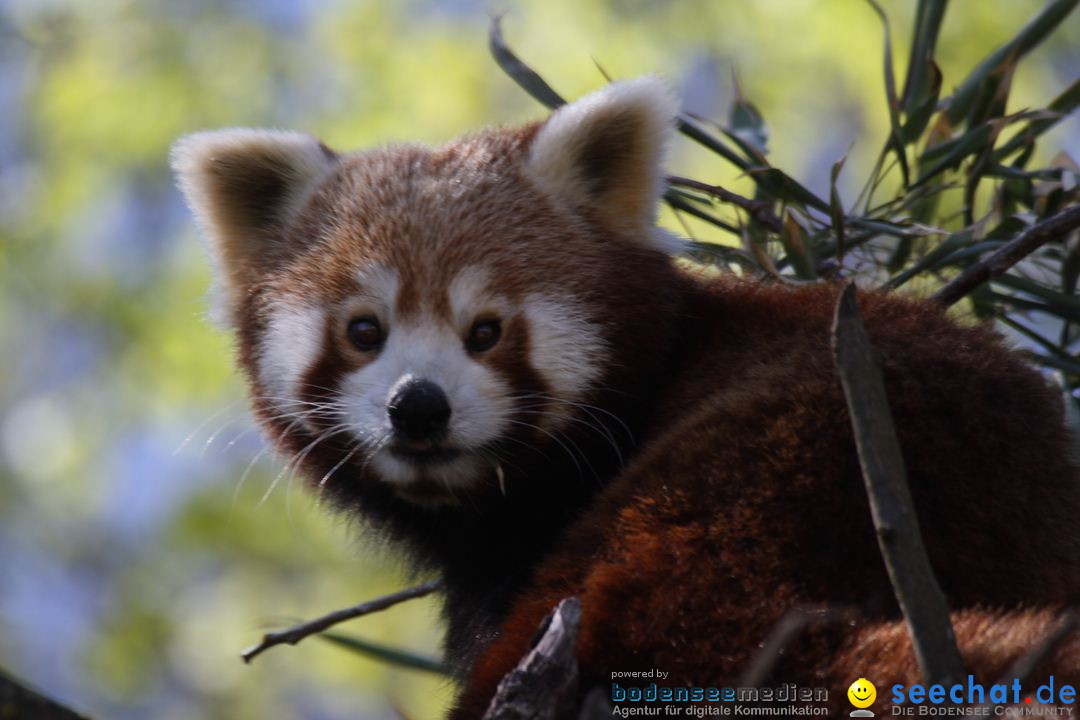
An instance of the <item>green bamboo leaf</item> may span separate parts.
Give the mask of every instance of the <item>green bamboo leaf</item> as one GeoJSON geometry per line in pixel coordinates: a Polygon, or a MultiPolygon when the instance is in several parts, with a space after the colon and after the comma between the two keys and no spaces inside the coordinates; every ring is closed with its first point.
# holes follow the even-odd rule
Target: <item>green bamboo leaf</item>
{"type": "Polygon", "coordinates": [[[318,635],[322,639],[355,652],[381,661],[396,666],[448,676],[452,674],[448,666],[442,661],[395,648],[375,643],[339,633],[325,632],[318,635]]]}
{"type": "Polygon", "coordinates": [[[1049,352],[1049,356],[1040,353],[1030,352],[1030,359],[1041,364],[1074,373],[1080,372],[1080,364],[1059,346],[1032,329],[1005,314],[999,316],[1001,322],[1020,333],[1049,352]],[[1044,362],[1050,359],[1050,363],[1044,362]]]}
{"type": "Polygon", "coordinates": [[[689,241],[686,244],[686,254],[692,258],[715,265],[728,265],[735,264],[746,269],[759,273],[763,271],[760,265],[745,251],[741,249],[709,242],[689,241]]]}
{"type": "Polygon", "coordinates": [[[895,79],[892,60],[891,36],[887,15],[876,0],[866,0],[876,12],[881,20],[884,31],[884,81],[891,128],[891,134],[883,153],[893,151],[896,156],[901,171],[904,188],[909,185],[909,169],[899,116],[900,102],[897,96],[895,79]]]}
{"type": "Polygon", "coordinates": [[[919,156],[920,162],[933,162],[950,155],[964,140],[971,132],[955,137],[942,140],[926,148],[919,156]]]}
{"type": "Polygon", "coordinates": [[[735,99],[733,103],[729,119],[730,134],[753,148],[757,154],[763,156],[767,154],[767,143],[769,135],[769,130],[757,108],[745,98],[737,78],[733,74],[733,83],[735,91],[735,99]]]}
{"type": "Polygon", "coordinates": [[[901,137],[903,142],[909,144],[916,142],[925,130],[937,106],[942,82],[942,74],[940,69],[933,59],[928,59],[926,74],[928,76],[930,84],[920,103],[914,106],[906,115],[906,121],[901,130],[901,137]]]}
{"type": "Polygon", "coordinates": [[[727,160],[741,169],[746,170],[751,167],[751,163],[741,157],[719,139],[711,135],[694,122],[693,118],[681,115],[677,122],[677,127],[681,133],[727,160]]]}
{"type": "MultiPolygon", "coordinates": [[[[930,162],[925,170],[920,170],[920,175],[916,181],[911,187],[916,189],[947,169],[958,167],[963,160],[970,155],[975,154],[986,148],[993,135],[991,122],[969,131],[957,139],[932,148],[935,156],[940,155],[940,151],[946,144],[950,148],[935,162],[930,162]]],[[[925,155],[924,159],[929,160],[925,155]]]]}
{"type": "Polygon", "coordinates": [[[738,228],[697,207],[685,197],[669,188],[665,193],[664,198],[667,203],[673,208],[691,215],[725,231],[737,236],[741,234],[738,228]]]}
{"type": "Polygon", "coordinates": [[[745,167],[757,166],[766,167],[771,166],[764,154],[753,145],[737,135],[730,129],[707,118],[691,113],[686,113],[685,117],[699,124],[708,124],[720,132],[731,141],[746,157],[745,167]]]}
{"type": "Polygon", "coordinates": [[[904,224],[882,219],[876,219],[848,216],[846,220],[847,225],[863,230],[867,230],[878,234],[901,238],[910,237],[918,237],[944,233],[941,229],[929,227],[917,224],[904,224]]]}
{"type": "Polygon", "coordinates": [[[969,128],[977,123],[990,122],[991,130],[989,139],[969,169],[965,183],[963,199],[963,210],[965,223],[969,225],[974,222],[974,208],[977,189],[986,170],[994,164],[992,158],[993,148],[1000,133],[1005,127],[1005,123],[993,122],[1003,117],[1015,67],[1015,57],[1009,56],[1000,67],[990,73],[983,87],[984,95],[975,102],[969,117],[969,128]]]}
{"type": "Polygon", "coordinates": [[[983,236],[992,240],[1009,240],[1030,227],[1030,223],[1018,216],[1011,215],[1002,218],[999,224],[983,236]]]}
{"type": "Polygon", "coordinates": [[[1020,311],[1029,312],[1037,312],[1061,319],[1076,322],[1080,321],[1080,308],[1074,308],[1067,304],[1052,302],[1041,302],[1030,300],[1013,295],[997,292],[990,292],[991,298],[999,304],[1003,304],[1020,311]]]}
{"type": "Polygon", "coordinates": [[[830,215],[836,243],[836,250],[837,256],[842,258],[845,251],[845,225],[844,220],[845,214],[843,204],[837,186],[837,181],[846,161],[846,155],[832,165],[830,173],[830,215]]]}
{"type": "Polygon", "coordinates": [[[499,67],[530,95],[550,109],[554,109],[567,103],[542,77],[523,62],[512,52],[504,40],[501,29],[501,16],[494,16],[489,29],[489,49],[499,67]]]}
{"type": "MultiPolygon", "coordinates": [[[[500,17],[496,16],[492,21],[489,31],[489,49],[497,64],[521,87],[531,96],[551,110],[566,104],[565,100],[536,72],[517,57],[505,42],[501,30],[500,17]]],[[[678,118],[678,128],[683,134],[721,156],[744,171],[751,165],[718,139],[708,133],[684,116],[678,118]]]]}
{"type": "Polygon", "coordinates": [[[1014,38],[993,52],[977,65],[947,101],[945,112],[951,123],[956,126],[967,116],[989,72],[1000,65],[1006,57],[1013,56],[1017,61],[1046,38],[1075,8],[1080,0],[1050,0],[1020,31],[1014,38]]]}
{"type": "Polygon", "coordinates": [[[1008,56],[1001,65],[993,69],[988,73],[987,78],[982,87],[982,92],[977,96],[968,118],[968,126],[973,127],[987,120],[1004,116],[1011,87],[1017,65],[1017,59],[1013,56],[1008,56]]]}
{"type": "Polygon", "coordinates": [[[785,213],[783,223],[783,231],[780,235],[781,242],[784,248],[786,257],[799,278],[807,280],[816,280],[818,276],[816,269],[812,250],[807,241],[808,234],[796,219],[791,211],[785,213]]]}
{"type": "Polygon", "coordinates": [[[809,206],[827,214],[830,210],[830,205],[817,196],[804,186],[779,169],[770,167],[768,168],[749,168],[747,172],[749,176],[771,195],[771,199],[783,200],[809,206]]]}
{"type": "MultiPolygon", "coordinates": [[[[910,127],[912,117],[928,108],[925,116],[927,121],[936,102],[941,82],[941,73],[934,61],[934,53],[940,28],[944,18],[948,0],[919,0],[917,9],[911,50],[909,55],[908,68],[901,105],[910,127]]],[[[912,135],[912,141],[922,133],[921,128],[912,135]]],[[[925,120],[921,127],[925,128],[925,120]]]]}
{"type": "Polygon", "coordinates": [[[1008,179],[1032,180],[1055,181],[1060,181],[1065,170],[1061,168],[1048,168],[1036,170],[1026,170],[1010,166],[997,164],[989,167],[984,174],[991,177],[998,177],[1008,179]]]}
{"type": "Polygon", "coordinates": [[[966,231],[950,235],[913,265],[893,277],[886,283],[886,287],[893,289],[900,287],[919,274],[945,266],[949,257],[959,249],[971,242],[973,235],[971,231],[966,231]]]}
{"type": "Polygon", "coordinates": [[[761,272],[766,275],[773,277],[778,277],[779,273],[772,259],[766,251],[766,244],[763,240],[759,240],[752,236],[744,226],[741,233],[741,237],[743,249],[753,260],[761,272]]]}
{"type": "MultiPolygon", "coordinates": [[[[1047,106],[1045,114],[1040,117],[1033,119],[1012,138],[999,148],[995,150],[993,157],[995,161],[1000,161],[1014,152],[1022,148],[1032,148],[1036,139],[1077,108],[1080,104],[1080,77],[1047,106]]],[[[1021,167],[1027,163],[1020,163],[1021,167]]]]}
{"type": "MultiPolygon", "coordinates": [[[[1026,278],[1011,274],[1005,274],[993,279],[993,283],[1002,285],[1038,298],[1044,301],[1052,313],[1063,317],[1068,316],[1075,320],[1080,319],[1080,297],[1073,295],[1067,295],[1026,278]]],[[[1013,298],[1014,301],[1019,299],[1013,298]]]]}

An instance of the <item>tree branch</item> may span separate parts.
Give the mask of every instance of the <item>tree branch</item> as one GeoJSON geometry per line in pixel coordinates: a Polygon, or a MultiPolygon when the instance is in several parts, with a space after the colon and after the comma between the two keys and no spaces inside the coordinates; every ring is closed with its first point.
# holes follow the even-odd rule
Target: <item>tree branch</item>
{"type": "Polygon", "coordinates": [[[570,597],[561,601],[544,622],[542,633],[530,651],[511,672],[503,678],[482,720],[557,720],[577,716],[576,699],[578,680],[578,665],[574,649],[581,620],[581,606],[577,598],[570,597]]]}
{"type": "Polygon", "coordinates": [[[833,337],[835,359],[850,413],[861,465],[879,545],[895,594],[908,625],[917,661],[926,683],[949,685],[962,679],[964,668],[956,643],[944,596],[934,576],[924,547],[906,479],[906,472],[890,411],[880,368],[858,309],[854,284],[849,284],[841,294],[836,310],[833,337]]]}
{"type": "Polygon", "coordinates": [[[1028,228],[985,258],[973,264],[935,293],[933,297],[946,306],[950,306],[964,297],[981,284],[1004,273],[1015,264],[1047,242],[1059,238],[1080,227],[1080,205],[1074,205],[1028,228]]]}
{"type": "Polygon", "coordinates": [[[310,621],[305,622],[284,630],[265,634],[259,643],[244,651],[241,656],[245,663],[249,663],[260,654],[271,647],[282,644],[295,645],[310,635],[319,633],[335,625],[348,620],[383,610],[406,601],[426,596],[442,588],[442,581],[432,581],[421,585],[377,598],[352,607],[335,611],[310,621]]]}

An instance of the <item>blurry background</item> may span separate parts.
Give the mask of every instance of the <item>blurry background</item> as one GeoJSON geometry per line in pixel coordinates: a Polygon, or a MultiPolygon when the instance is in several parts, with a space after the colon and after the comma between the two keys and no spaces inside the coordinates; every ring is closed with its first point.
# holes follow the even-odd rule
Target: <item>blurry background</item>
{"type": "MultiPolygon", "coordinates": [[[[770,159],[814,190],[828,193],[828,166],[851,149],[842,186],[852,198],[886,136],[879,19],[862,0],[783,0],[680,2],[649,0],[410,0],[405,2],[248,0],[0,0],[0,666],[97,719],[438,717],[450,690],[439,677],[389,668],[315,639],[266,653],[249,668],[237,656],[267,625],[312,616],[397,589],[406,582],[389,556],[319,510],[264,447],[244,409],[242,388],[231,367],[229,342],[203,316],[207,271],[191,223],[166,167],[169,144],[183,132],[232,125],[288,127],[312,132],[340,150],[404,139],[441,142],[478,125],[543,117],[543,111],[499,71],[486,52],[489,15],[503,11],[506,40],[565,96],[572,98],[605,82],[595,63],[615,77],[660,72],[681,88],[687,110],[721,119],[733,96],[732,70],[771,126],[770,159]]],[[[952,4],[937,49],[947,89],[1041,6],[1040,0],[969,0],[952,4]]],[[[1080,74],[1080,16],[1074,15],[1018,69],[1009,109],[1046,103],[1080,74]]],[[[435,655],[439,636],[434,604],[417,601],[345,626],[351,634],[435,655]]],[[[730,168],[680,139],[671,169],[745,190],[730,168]]],[[[881,0],[891,20],[899,74],[903,74],[914,2],[881,0]]],[[[1048,134],[1039,151],[1080,156],[1080,119],[1072,117],[1048,134]]]]}

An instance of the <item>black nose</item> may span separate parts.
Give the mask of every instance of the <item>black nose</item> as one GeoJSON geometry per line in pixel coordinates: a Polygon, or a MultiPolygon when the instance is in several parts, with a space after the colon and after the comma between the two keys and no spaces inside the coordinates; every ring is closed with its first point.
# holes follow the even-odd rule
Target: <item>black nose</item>
{"type": "Polygon", "coordinates": [[[446,432],[451,411],[447,396],[440,387],[431,381],[420,379],[410,379],[397,385],[393,390],[387,406],[388,415],[394,430],[411,441],[425,441],[438,439],[446,432]]]}

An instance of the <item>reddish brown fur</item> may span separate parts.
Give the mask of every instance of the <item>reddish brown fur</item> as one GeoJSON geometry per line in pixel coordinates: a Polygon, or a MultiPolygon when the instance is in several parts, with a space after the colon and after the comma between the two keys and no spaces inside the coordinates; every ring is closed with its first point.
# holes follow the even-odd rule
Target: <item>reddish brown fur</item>
{"type": "MultiPolygon", "coordinates": [[[[564,596],[580,597],[584,615],[578,651],[586,684],[610,682],[610,671],[659,668],[672,673],[667,685],[734,685],[776,623],[794,607],[857,606],[864,616],[858,631],[842,624],[820,627],[800,638],[774,673],[775,681],[827,686],[842,705],[842,689],[861,676],[881,686],[920,681],[895,603],[874,536],[842,395],[829,352],[829,325],[837,289],[722,281],[702,289],[688,312],[694,338],[650,425],[654,431],[643,449],[544,562],[473,671],[454,718],[478,718],[499,679],[521,659],[545,614],[564,596]]],[[[932,304],[878,293],[859,295],[873,340],[882,353],[890,398],[929,555],[953,608],[1075,602],[1080,594],[1077,472],[1067,463],[1068,443],[1055,393],[986,327],[959,328],[932,304]]],[[[956,613],[957,633],[970,671],[988,683],[1055,626],[1052,611],[1017,614],[969,609],[956,613]]],[[[1080,644],[1074,641],[1050,664],[1059,682],[1080,683],[1080,644]]]]}

